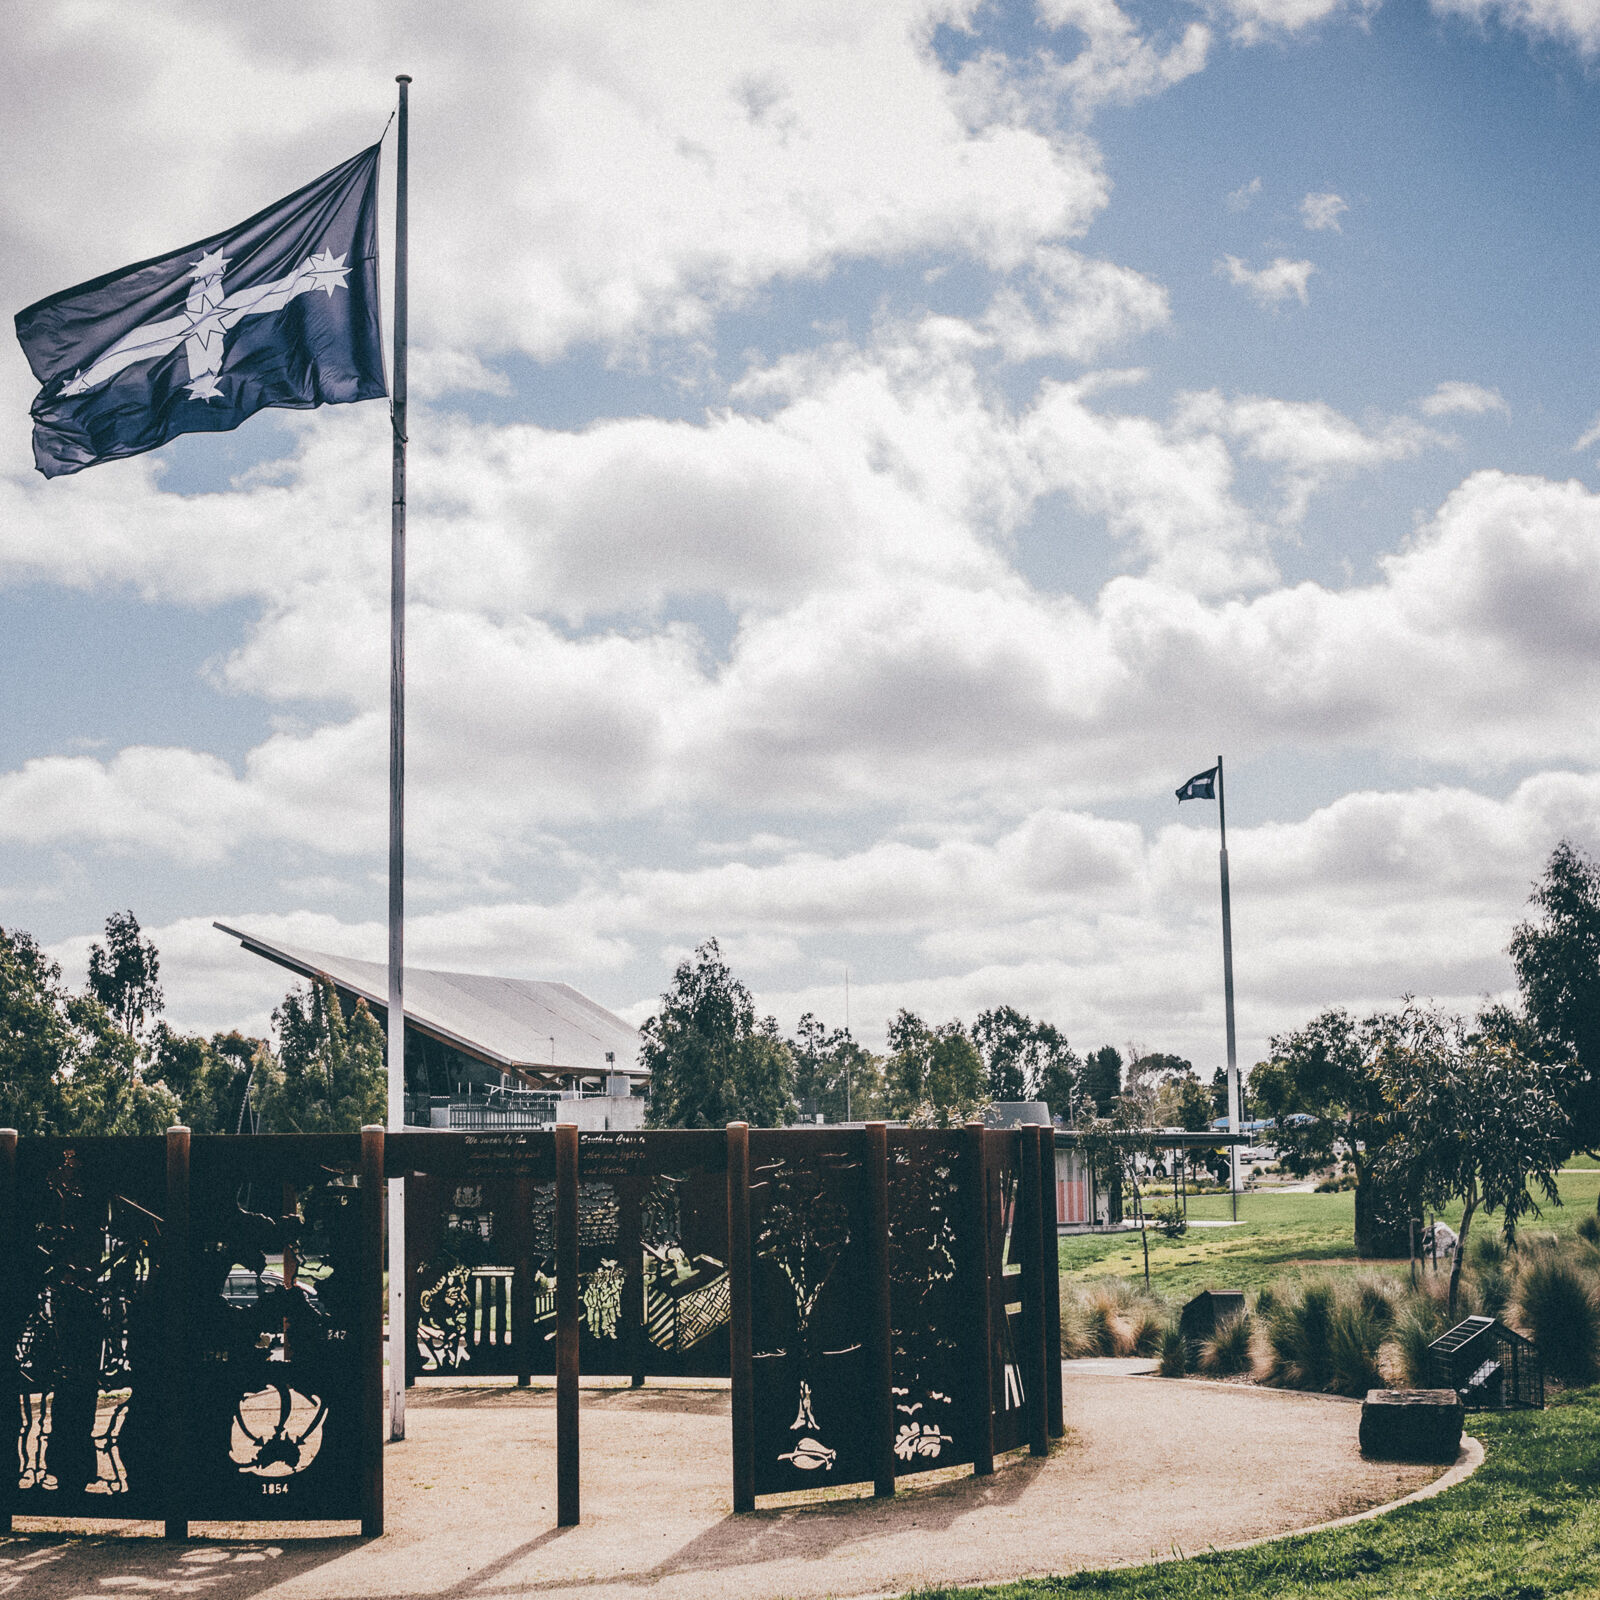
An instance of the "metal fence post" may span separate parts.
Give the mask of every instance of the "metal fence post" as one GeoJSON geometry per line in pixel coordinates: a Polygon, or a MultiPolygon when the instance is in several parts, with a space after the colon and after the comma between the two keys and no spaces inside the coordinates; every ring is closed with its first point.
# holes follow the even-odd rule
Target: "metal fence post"
{"type": "Polygon", "coordinates": [[[972,1397],[973,1461],[975,1475],[988,1475],[994,1472],[993,1390],[988,1185],[984,1150],[985,1130],[981,1121],[966,1124],[962,1137],[962,1149],[967,1226],[973,1237],[967,1289],[971,1315],[968,1340],[972,1347],[966,1364],[972,1397]]]}
{"type": "Polygon", "coordinates": [[[190,1194],[190,1129],[176,1124],[166,1131],[166,1213],[163,1226],[161,1263],[164,1324],[163,1368],[167,1443],[166,1482],[164,1486],[165,1538],[184,1541],[188,1534],[187,1512],[191,1490],[189,1464],[189,1395],[192,1388],[188,1336],[189,1311],[188,1302],[190,1194]]]}
{"type": "Polygon", "coordinates": [[[879,1120],[866,1125],[869,1214],[869,1273],[872,1286],[869,1304],[871,1331],[869,1347],[875,1497],[886,1497],[895,1494],[894,1413],[892,1389],[892,1311],[889,1266],[889,1218],[887,1125],[879,1120]]]}
{"type": "Polygon", "coordinates": [[[726,1171],[728,1227],[728,1271],[730,1299],[730,1379],[732,1415],[733,1509],[737,1513],[755,1510],[754,1398],[749,1129],[748,1123],[736,1122],[726,1125],[726,1171]]]}
{"type": "MultiPolygon", "coordinates": [[[[363,1125],[360,1136],[359,1211],[362,1268],[357,1336],[360,1342],[361,1394],[361,1521],[363,1537],[377,1538],[384,1532],[384,1435],[385,1429],[384,1378],[384,1279],[385,1131],[382,1125],[363,1125]]],[[[405,1386],[409,1356],[400,1370],[390,1369],[389,1382],[405,1386]]]]}
{"type": "Polygon", "coordinates": [[[563,1527],[578,1525],[580,1516],[578,1225],[578,1129],[576,1124],[558,1124],[555,1131],[556,1179],[557,1443],[557,1523],[563,1527]]]}
{"type": "Polygon", "coordinates": [[[1056,1175],[1056,1147],[1055,1132],[1053,1126],[1040,1128],[1041,1180],[1041,1224],[1044,1268],[1043,1291],[1046,1376],[1047,1430],[1050,1438],[1062,1438],[1064,1433],[1059,1244],[1056,1175]]]}
{"type": "Polygon", "coordinates": [[[1022,1350],[1017,1353],[1025,1363],[1025,1396],[1030,1452],[1038,1457],[1049,1453],[1044,1287],[1043,1215],[1041,1197],[1041,1128],[1025,1125],[1019,1130],[1020,1168],[1015,1227],[1019,1229],[1022,1261],[1022,1350]]]}

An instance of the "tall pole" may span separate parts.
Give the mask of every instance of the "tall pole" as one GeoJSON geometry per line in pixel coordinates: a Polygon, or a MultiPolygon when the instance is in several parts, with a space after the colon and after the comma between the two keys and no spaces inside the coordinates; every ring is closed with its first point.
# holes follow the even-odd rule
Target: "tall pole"
{"type": "Polygon", "coordinates": [[[1229,1130],[1235,1142],[1229,1152],[1230,1191],[1232,1216],[1237,1221],[1239,1187],[1240,1090],[1237,1063],[1228,858],[1226,840],[1225,801],[1223,758],[1219,753],[1217,768],[1217,795],[1219,807],[1221,903],[1226,1031],[1228,1113],[1229,1130]]]}
{"type": "MultiPolygon", "coordinates": [[[[392,422],[391,645],[388,899],[387,1122],[390,1131],[402,1131],[405,1125],[405,1046],[403,977],[404,827],[404,667],[407,399],[408,93],[410,76],[397,75],[398,101],[392,422]]],[[[389,1336],[390,1438],[397,1441],[405,1438],[406,1342],[406,1265],[403,1179],[391,1179],[388,1184],[389,1336]]]]}

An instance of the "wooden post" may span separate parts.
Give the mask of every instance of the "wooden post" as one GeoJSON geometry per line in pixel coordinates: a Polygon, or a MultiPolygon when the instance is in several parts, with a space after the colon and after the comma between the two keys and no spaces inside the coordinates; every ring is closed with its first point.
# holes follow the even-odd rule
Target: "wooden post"
{"type": "MultiPolygon", "coordinates": [[[[7,1462],[15,1463],[19,1446],[15,1431],[21,1413],[18,1402],[19,1374],[16,1356],[22,1309],[17,1303],[18,1277],[16,1266],[21,1244],[16,1194],[17,1129],[0,1129],[0,1404],[12,1436],[0,1438],[7,1462]]],[[[0,1472],[0,1534],[10,1534],[18,1482],[16,1470],[0,1472]]]]}
{"type": "Polygon", "coordinates": [[[870,1335],[868,1345],[873,1433],[874,1494],[880,1498],[895,1494],[894,1415],[892,1388],[892,1312],[889,1264],[889,1219],[887,1125],[879,1120],[866,1125],[869,1227],[868,1254],[870,1285],[868,1304],[870,1335]]]}
{"type": "MultiPolygon", "coordinates": [[[[356,1335],[359,1342],[361,1381],[361,1521],[363,1537],[376,1538],[384,1533],[384,1443],[385,1421],[384,1374],[385,1342],[384,1338],[385,1294],[384,1289],[385,1131],[382,1125],[363,1125],[360,1136],[359,1219],[362,1270],[356,1335]]],[[[404,1362],[399,1370],[390,1367],[389,1382],[404,1389],[407,1379],[404,1362]]],[[[388,1343],[391,1354],[396,1348],[395,1340],[388,1343]]]]}
{"type": "Polygon", "coordinates": [[[1041,1129],[1035,1125],[1019,1128],[1020,1170],[1016,1220],[1022,1259],[1022,1348],[1017,1352],[1025,1374],[1025,1395],[1030,1452],[1038,1457],[1049,1453],[1047,1389],[1048,1382],[1045,1346],[1043,1219],[1041,1197],[1041,1129]]]}
{"type": "Polygon", "coordinates": [[[165,1538],[182,1541],[188,1537],[187,1507],[190,1498],[189,1437],[190,1362],[187,1336],[189,1320],[188,1292],[190,1199],[190,1129],[176,1124],[166,1132],[166,1214],[163,1227],[161,1260],[165,1330],[163,1358],[167,1452],[165,1493],[165,1538]]]}
{"type": "Polygon", "coordinates": [[[557,1522],[560,1527],[576,1526],[580,1519],[578,1222],[578,1127],[574,1124],[558,1124],[555,1131],[556,1181],[557,1443],[557,1522]]]}
{"type": "Polygon", "coordinates": [[[755,1510],[754,1399],[749,1124],[735,1121],[726,1128],[726,1170],[728,1225],[728,1270],[730,1298],[730,1376],[732,1421],[733,1509],[737,1513],[755,1510]]]}
{"type": "Polygon", "coordinates": [[[531,1172],[519,1168],[514,1179],[513,1189],[512,1240],[514,1263],[511,1311],[511,1338],[516,1361],[518,1387],[528,1387],[531,1382],[534,1324],[534,1293],[531,1254],[531,1234],[534,1185],[531,1172]]]}
{"type": "Polygon", "coordinates": [[[994,1472],[993,1426],[992,1349],[988,1186],[984,1155],[985,1128],[981,1122],[971,1122],[963,1130],[961,1165],[967,1229],[971,1235],[971,1251],[966,1288],[971,1317],[968,1339],[971,1349],[966,1367],[974,1455],[974,1473],[987,1476],[994,1472]]]}
{"type": "Polygon", "coordinates": [[[1057,1439],[1064,1436],[1063,1377],[1062,1372],[1059,1244],[1056,1175],[1056,1140],[1053,1126],[1040,1129],[1041,1163],[1041,1230],[1044,1264],[1043,1292],[1046,1375],[1047,1430],[1050,1438],[1057,1439]]]}

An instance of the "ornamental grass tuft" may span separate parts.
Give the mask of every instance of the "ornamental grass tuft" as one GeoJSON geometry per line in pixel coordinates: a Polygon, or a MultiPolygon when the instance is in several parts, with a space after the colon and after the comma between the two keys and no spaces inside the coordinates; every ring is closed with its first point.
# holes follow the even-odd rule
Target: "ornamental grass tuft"
{"type": "Polygon", "coordinates": [[[1188,1345],[1178,1328],[1169,1324],[1161,1332],[1159,1346],[1158,1376],[1169,1378],[1182,1378],[1189,1369],[1188,1345]]]}
{"type": "Polygon", "coordinates": [[[1224,1319],[1210,1336],[1200,1343],[1199,1367],[1210,1375],[1231,1376],[1249,1371],[1253,1365],[1253,1319],[1247,1313],[1224,1319]]]}
{"type": "Polygon", "coordinates": [[[1547,1374],[1572,1388],[1593,1383],[1600,1378],[1600,1291],[1593,1274],[1553,1251],[1539,1251],[1518,1275],[1515,1304],[1518,1320],[1537,1346],[1547,1374]]]}

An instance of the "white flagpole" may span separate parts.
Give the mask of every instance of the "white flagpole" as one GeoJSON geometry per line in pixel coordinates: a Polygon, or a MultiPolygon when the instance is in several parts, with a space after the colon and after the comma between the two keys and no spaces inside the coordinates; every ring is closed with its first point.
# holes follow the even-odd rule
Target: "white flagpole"
{"type": "MultiPolygon", "coordinates": [[[[1237,1065],[1228,859],[1226,841],[1223,759],[1219,753],[1217,768],[1217,796],[1219,807],[1221,903],[1225,998],[1228,1111],[1229,1134],[1237,1141],[1240,1135],[1240,1089],[1237,1065]]],[[[1229,1153],[1231,1210],[1233,1218],[1237,1220],[1239,1190],[1239,1144],[1235,1141],[1229,1153]]]]}
{"type": "MultiPolygon", "coordinates": [[[[403,963],[404,839],[404,663],[406,492],[408,91],[411,77],[398,74],[398,102],[393,384],[392,407],[391,646],[388,897],[387,1120],[389,1131],[405,1128],[405,1051],[403,963]]],[[[389,1424],[391,1440],[405,1438],[406,1345],[406,1265],[403,1179],[388,1181],[388,1356],[390,1395],[389,1424]]]]}

